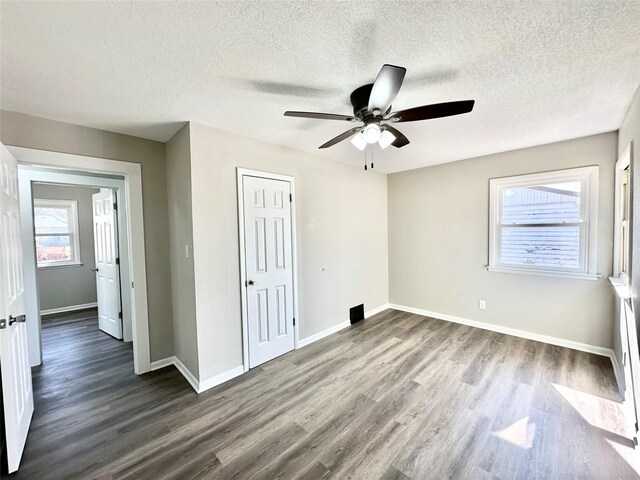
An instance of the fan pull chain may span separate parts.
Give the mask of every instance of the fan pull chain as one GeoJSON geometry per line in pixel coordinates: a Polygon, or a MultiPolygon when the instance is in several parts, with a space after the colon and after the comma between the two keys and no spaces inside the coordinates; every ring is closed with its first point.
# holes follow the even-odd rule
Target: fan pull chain
{"type": "Polygon", "coordinates": [[[370,163],[370,168],[373,169],[374,167],[374,160],[373,162],[374,152],[373,154],[374,146],[372,145],[368,145],[364,150],[364,171],[368,170],[368,164],[370,163]],[[367,159],[367,150],[371,151],[370,152],[370,162],[367,159]]]}

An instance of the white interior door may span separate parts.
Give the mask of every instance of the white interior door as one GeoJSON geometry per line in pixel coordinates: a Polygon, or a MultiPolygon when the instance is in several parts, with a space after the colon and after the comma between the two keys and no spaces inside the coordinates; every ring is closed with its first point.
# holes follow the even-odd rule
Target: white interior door
{"type": "Polygon", "coordinates": [[[24,287],[22,265],[17,174],[17,162],[5,146],[0,144],[0,272],[0,362],[6,432],[6,443],[9,473],[16,471],[19,466],[34,409],[31,371],[28,358],[27,335],[25,319],[24,287]]]}
{"type": "Polygon", "coordinates": [[[290,182],[249,176],[243,176],[243,200],[244,212],[246,287],[249,357],[250,369],[294,349],[293,271],[292,254],[292,230],[291,221],[290,182]]]}
{"type": "Polygon", "coordinates": [[[115,205],[115,192],[110,189],[101,189],[100,193],[93,194],[93,214],[95,257],[95,265],[99,326],[101,330],[118,339],[122,339],[122,322],[119,267],[117,236],[117,215],[115,205]]]}

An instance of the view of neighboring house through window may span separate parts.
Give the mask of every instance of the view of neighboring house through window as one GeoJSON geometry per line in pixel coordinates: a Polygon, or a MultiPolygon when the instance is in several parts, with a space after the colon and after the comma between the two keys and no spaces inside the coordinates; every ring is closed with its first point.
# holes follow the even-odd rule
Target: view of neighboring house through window
{"type": "Polygon", "coordinates": [[[491,226],[490,230],[491,244],[489,269],[496,271],[515,271],[522,273],[569,274],[595,276],[595,254],[597,199],[597,166],[491,180],[491,226]]]}
{"type": "Polygon", "coordinates": [[[77,202],[69,200],[56,200],[34,199],[34,222],[36,250],[38,267],[80,264],[77,207],[77,202]]]}

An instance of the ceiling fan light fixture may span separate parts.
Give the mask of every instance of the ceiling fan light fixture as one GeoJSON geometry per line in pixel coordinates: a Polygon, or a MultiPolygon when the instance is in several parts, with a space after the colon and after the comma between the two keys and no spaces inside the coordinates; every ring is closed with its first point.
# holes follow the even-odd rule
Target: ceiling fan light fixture
{"type": "Polygon", "coordinates": [[[396,139],[396,136],[391,133],[390,131],[386,130],[385,130],[381,132],[378,142],[381,149],[384,149],[391,145],[396,139]]]}
{"type": "Polygon", "coordinates": [[[366,148],[367,143],[362,132],[363,131],[361,131],[351,139],[351,143],[357,148],[362,151],[366,148]]]}
{"type": "Polygon", "coordinates": [[[376,123],[371,123],[364,128],[363,133],[364,140],[369,144],[373,144],[377,142],[380,138],[381,132],[379,127],[376,123]]]}

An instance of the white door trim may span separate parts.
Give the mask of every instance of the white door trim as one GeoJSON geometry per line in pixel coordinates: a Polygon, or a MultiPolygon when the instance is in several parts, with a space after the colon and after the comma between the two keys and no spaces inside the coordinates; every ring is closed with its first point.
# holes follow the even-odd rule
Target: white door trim
{"type": "MultiPolygon", "coordinates": [[[[19,147],[7,146],[21,165],[27,165],[119,176],[124,177],[124,189],[118,192],[118,202],[125,207],[122,213],[123,225],[128,233],[125,241],[121,245],[121,272],[128,273],[129,279],[125,281],[124,275],[122,285],[123,301],[130,296],[134,361],[134,372],[139,375],[150,371],[150,357],[146,270],[142,192],[141,165],[136,163],[19,147]],[[128,257],[128,265],[125,264],[125,256],[128,257]]],[[[35,276],[35,251],[31,248],[24,252],[25,264],[25,284],[28,274],[31,278],[26,299],[39,309],[35,276]]],[[[122,182],[122,180],[105,177],[100,179],[104,187],[113,187],[112,182],[122,182]]]]}
{"type": "MultiPolygon", "coordinates": [[[[633,143],[631,141],[626,147],[624,151],[619,157],[615,166],[614,221],[613,264],[613,277],[620,277],[620,228],[622,220],[622,203],[621,199],[622,179],[622,174],[624,170],[630,167],[633,143]]],[[[625,281],[628,283],[629,279],[625,277],[625,281]]]]}
{"type": "MultiPolygon", "coordinates": [[[[248,330],[247,301],[245,284],[246,280],[246,273],[245,266],[246,262],[245,255],[244,203],[243,188],[243,177],[247,176],[284,181],[289,183],[292,197],[295,201],[295,181],[294,177],[285,175],[237,167],[237,187],[240,265],[241,308],[242,318],[243,358],[243,364],[244,372],[249,371],[248,330]]],[[[298,313],[297,250],[297,240],[295,207],[296,201],[290,202],[291,216],[292,254],[293,280],[293,298],[295,325],[294,326],[294,341],[295,349],[299,348],[299,329],[300,321],[298,313]]]]}

